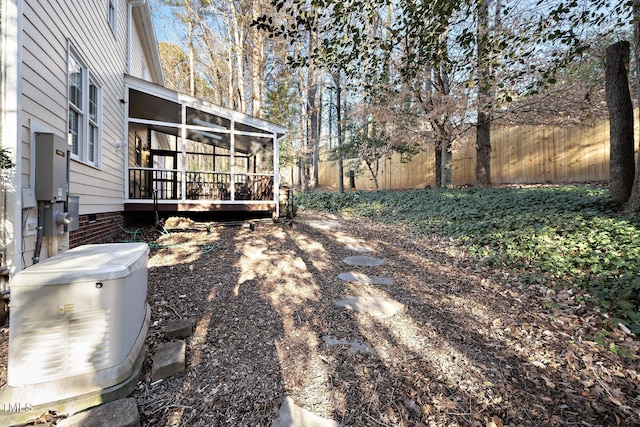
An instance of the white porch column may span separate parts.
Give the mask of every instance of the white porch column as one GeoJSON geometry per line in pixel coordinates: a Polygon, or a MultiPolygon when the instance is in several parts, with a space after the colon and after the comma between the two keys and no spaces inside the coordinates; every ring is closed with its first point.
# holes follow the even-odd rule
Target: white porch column
{"type": "Polygon", "coordinates": [[[181,105],[181,133],[181,150],[182,156],[180,163],[180,189],[181,195],[180,200],[184,202],[186,199],[186,138],[187,134],[186,123],[186,113],[187,107],[183,102],[181,105]]]}
{"type": "Polygon", "coordinates": [[[230,173],[231,171],[230,180],[231,178],[230,187],[230,200],[235,202],[235,120],[231,118],[230,123],[230,173]]]}
{"type": "MultiPolygon", "coordinates": [[[[124,128],[122,136],[122,144],[124,183],[124,202],[127,203],[130,199],[130,182],[129,159],[129,152],[130,144],[133,144],[135,149],[135,137],[131,142],[130,137],[129,107],[129,88],[125,82],[124,93],[124,104],[122,104],[122,111],[124,123],[124,128]]],[[[119,150],[118,142],[116,140],[116,150],[119,150]]]]}
{"type": "Polygon", "coordinates": [[[274,181],[274,192],[275,212],[276,218],[280,218],[279,195],[280,180],[279,171],[279,140],[276,132],[273,135],[273,159],[274,181]]]}

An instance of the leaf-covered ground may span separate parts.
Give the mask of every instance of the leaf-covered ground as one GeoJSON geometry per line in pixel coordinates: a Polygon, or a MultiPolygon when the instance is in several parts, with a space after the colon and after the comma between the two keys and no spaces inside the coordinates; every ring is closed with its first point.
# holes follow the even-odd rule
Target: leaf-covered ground
{"type": "Polygon", "coordinates": [[[292,225],[260,223],[254,228],[234,226],[159,234],[144,228],[122,236],[126,240],[148,241],[152,249],[149,260],[149,301],[152,311],[149,346],[142,374],[134,394],[144,426],[269,426],[277,416],[285,396],[314,413],[353,426],[631,426],[640,424],[640,373],[638,369],[639,340],[623,330],[611,328],[607,318],[578,292],[523,282],[519,274],[477,261],[450,239],[417,235],[409,228],[358,217],[301,211],[292,225]],[[185,372],[160,381],[150,381],[151,363],[156,347],[164,341],[164,327],[170,319],[191,318],[196,330],[187,341],[187,363],[185,372]],[[333,302],[353,295],[390,297],[405,307],[392,317],[380,318],[338,307],[333,302]],[[345,264],[342,259],[355,254],[348,246],[368,245],[386,264],[362,269],[345,264]],[[394,285],[365,285],[340,281],[336,275],[350,271],[393,278],[394,285]],[[359,340],[372,346],[369,353],[350,353],[347,345],[325,346],[324,335],[348,342],[359,340]]]}
{"type": "Polygon", "coordinates": [[[579,295],[542,286],[526,289],[516,275],[475,262],[439,238],[416,238],[400,228],[371,221],[304,211],[296,219],[292,228],[284,224],[259,224],[253,232],[247,227],[216,227],[210,232],[185,232],[159,236],[150,258],[149,298],[153,312],[149,356],[135,394],[145,426],[271,425],[285,396],[291,396],[297,404],[320,415],[352,426],[445,426],[638,425],[640,421],[640,374],[637,369],[638,341],[624,331],[604,329],[606,318],[592,307],[581,305],[579,295]],[[187,369],[183,374],[155,383],[149,377],[154,348],[163,340],[163,328],[168,319],[192,318],[196,332],[187,341],[187,369]],[[334,306],[334,301],[353,295],[390,297],[404,305],[403,311],[389,318],[379,318],[334,306]],[[357,244],[370,246],[386,265],[361,269],[347,265],[341,260],[355,253],[346,246],[357,244]],[[375,286],[344,282],[335,277],[346,270],[390,277],[396,284],[375,286]],[[347,346],[325,346],[321,337],[328,335],[349,341],[358,340],[371,344],[372,353],[349,353],[347,346]]]}
{"type": "Polygon", "coordinates": [[[515,272],[525,282],[558,289],[577,288],[589,290],[585,304],[596,304],[609,313],[614,326],[621,323],[635,333],[640,333],[640,250],[640,218],[635,215],[623,215],[610,199],[607,188],[602,186],[582,185],[546,186],[517,186],[497,188],[479,188],[340,193],[304,193],[296,195],[298,202],[307,208],[358,217],[368,218],[402,227],[412,234],[420,236],[438,236],[450,239],[470,256],[486,265],[505,268],[515,272]]]}

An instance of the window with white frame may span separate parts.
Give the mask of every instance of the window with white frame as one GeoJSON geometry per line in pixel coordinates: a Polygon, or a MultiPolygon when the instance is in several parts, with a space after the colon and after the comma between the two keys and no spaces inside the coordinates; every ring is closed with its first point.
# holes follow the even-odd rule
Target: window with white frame
{"type": "Polygon", "coordinates": [[[107,14],[108,22],[114,34],[116,33],[117,23],[117,0],[107,0],[107,14]]]}
{"type": "Polygon", "coordinates": [[[99,157],[101,137],[101,88],[92,77],[89,69],[83,65],[73,53],[69,55],[68,72],[68,100],[69,104],[68,123],[68,129],[71,139],[72,153],[74,158],[95,165],[99,165],[99,157]]]}

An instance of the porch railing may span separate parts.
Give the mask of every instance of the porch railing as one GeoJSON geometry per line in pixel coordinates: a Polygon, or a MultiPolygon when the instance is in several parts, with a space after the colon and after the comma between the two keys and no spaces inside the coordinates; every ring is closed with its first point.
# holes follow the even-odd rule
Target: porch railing
{"type": "Polygon", "coordinates": [[[274,201],[274,174],[266,174],[230,173],[220,172],[165,170],[146,168],[129,168],[129,199],[142,200],[152,200],[154,191],[156,192],[158,200],[190,200],[223,201],[274,201]]]}

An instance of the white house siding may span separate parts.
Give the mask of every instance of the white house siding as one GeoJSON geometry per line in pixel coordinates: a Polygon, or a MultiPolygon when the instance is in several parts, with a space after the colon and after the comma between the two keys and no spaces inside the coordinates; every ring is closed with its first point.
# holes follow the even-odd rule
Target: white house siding
{"type": "MultiPolygon", "coordinates": [[[[145,76],[145,70],[147,70],[146,74],[148,74],[149,66],[148,68],[148,63],[142,44],[139,32],[133,31],[131,35],[131,53],[129,74],[136,77],[148,79],[148,76],[145,76]]],[[[131,14],[137,17],[138,12],[135,7],[131,14]]]]}
{"type": "MultiPolygon", "coordinates": [[[[70,192],[80,197],[80,215],[120,212],[124,209],[124,154],[126,104],[120,102],[124,97],[124,74],[127,70],[127,16],[129,8],[126,0],[120,0],[118,5],[117,29],[114,34],[107,20],[107,0],[30,0],[23,3],[23,60],[22,85],[23,89],[22,108],[22,187],[33,187],[33,169],[31,164],[33,133],[37,131],[50,131],[64,138],[67,134],[68,99],[67,94],[67,66],[70,45],[79,58],[90,70],[94,78],[102,89],[102,126],[100,159],[98,168],[75,160],[71,162],[70,192]]],[[[131,29],[133,63],[132,74],[141,76],[145,61],[134,24],[131,29]]],[[[25,252],[22,257],[29,266],[35,243],[35,237],[29,235],[25,240],[25,252]]],[[[44,242],[41,258],[49,257],[49,249],[56,253],[55,242],[44,242]]]]}

